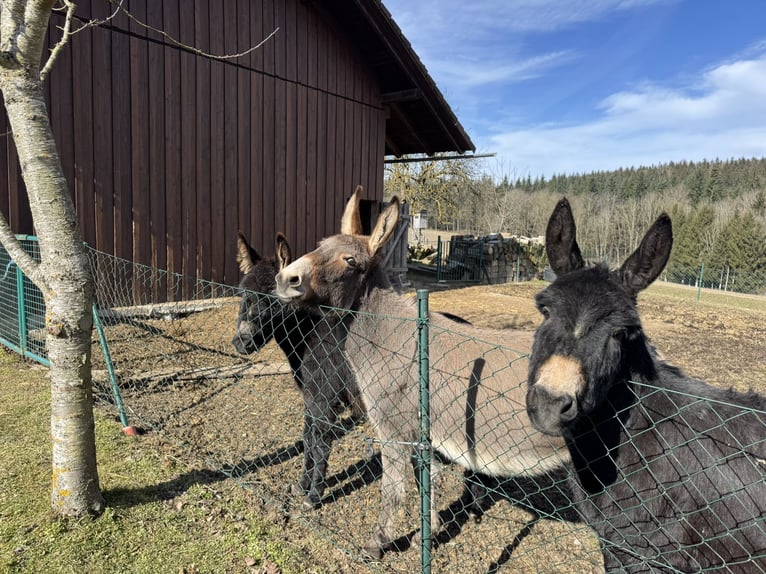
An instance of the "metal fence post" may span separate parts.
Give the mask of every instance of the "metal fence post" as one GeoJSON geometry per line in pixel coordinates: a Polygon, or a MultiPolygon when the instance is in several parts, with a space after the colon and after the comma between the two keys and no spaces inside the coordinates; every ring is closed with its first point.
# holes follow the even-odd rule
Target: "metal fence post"
{"type": "Polygon", "coordinates": [[[108,344],[96,303],[93,303],[92,312],[94,323],[102,350],[106,366],[111,389],[120,420],[123,427],[123,431],[126,435],[133,436],[137,435],[137,429],[129,424],[124,406],[108,344]]]}
{"type": "Polygon", "coordinates": [[[698,282],[697,289],[697,301],[699,301],[701,297],[701,290],[704,274],[704,263],[702,263],[700,269],[698,282]]]}
{"type": "Polygon", "coordinates": [[[431,569],[431,464],[430,423],[429,368],[429,340],[428,317],[428,290],[421,289],[417,291],[418,311],[418,337],[420,406],[419,413],[419,437],[417,453],[420,487],[421,556],[421,574],[430,574],[431,569]]]}
{"type": "Polygon", "coordinates": [[[27,332],[26,309],[26,302],[24,292],[24,274],[18,265],[15,266],[16,278],[17,302],[17,309],[18,329],[20,353],[23,358],[27,353],[27,332]]]}
{"type": "Polygon", "coordinates": [[[442,281],[441,273],[442,275],[442,242],[440,234],[437,238],[437,244],[436,267],[436,279],[438,283],[442,281]]]}
{"type": "MultiPolygon", "coordinates": [[[[483,239],[479,239],[479,256],[478,273],[477,282],[482,284],[482,271],[484,267],[484,251],[485,243],[483,239]]],[[[488,283],[492,282],[491,277],[490,279],[489,274],[487,271],[488,283]]]]}

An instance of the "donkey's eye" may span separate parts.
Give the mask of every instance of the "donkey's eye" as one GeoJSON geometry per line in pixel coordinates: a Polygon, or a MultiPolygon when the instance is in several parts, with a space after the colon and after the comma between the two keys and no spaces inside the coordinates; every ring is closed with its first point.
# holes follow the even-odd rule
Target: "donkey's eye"
{"type": "Polygon", "coordinates": [[[344,260],[349,267],[356,267],[357,265],[356,259],[352,256],[348,256],[344,257],[344,260]]]}

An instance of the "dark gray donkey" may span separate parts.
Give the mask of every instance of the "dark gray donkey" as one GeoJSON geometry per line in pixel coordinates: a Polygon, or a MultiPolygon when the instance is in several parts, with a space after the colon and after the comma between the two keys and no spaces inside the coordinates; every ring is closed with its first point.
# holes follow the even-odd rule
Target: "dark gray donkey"
{"type": "MultiPolygon", "coordinates": [[[[378,524],[364,549],[373,557],[380,557],[394,539],[394,520],[405,493],[405,480],[413,445],[418,439],[418,357],[416,352],[417,310],[414,301],[395,292],[389,282],[380,253],[395,229],[401,207],[395,197],[379,217],[371,236],[356,235],[353,228],[343,224],[340,234],[323,240],[317,249],[289,264],[285,261],[278,276],[276,294],[285,302],[297,302],[317,313],[323,304],[347,310],[345,354],[355,374],[368,416],[380,440],[383,471],[381,486],[382,500],[378,524]]],[[[531,344],[531,333],[519,331],[496,331],[458,324],[433,314],[429,319],[431,369],[430,373],[431,441],[441,457],[472,470],[495,476],[536,476],[561,467],[568,457],[562,440],[545,436],[532,427],[525,410],[527,354],[531,344]]],[[[432,525],[438,530],[438,514],[433,504],[432,525]]]]}
{"type": "MultiPolygon", "coordinates": [[[[243,274],[239,287],[245,290],[240,306],[236,334],[231,342],[239,353],[248,354],[257,352],[273,338],[287,356],[296,384],[302,393],[304,404],[304,424],[303,435],[304,463],[300,478],[292,488],[294,494],[305,495],[304,507],[313,508],[320,505],[325,488],[329,454],[338,428],[338,416],[347,406],[352,408],[352,422],[361,418],[364,413],[355,379],[341,350],[345,330],[338,320],[309,313],[305,310],[287,306],[270,294],[275,287],[276,263],[274,259],[264,259],[249,245],[243,235],[239,232],[237,261],[243,274]]],[[[285,261],[290,259],[290,253],[284,250],[281,256],[285,261]]]]}
{"type": "Polygon", "coordinates": [[[575,238],[575,224],[568,201],[562,198],[551,215],[546,233],[546,250],[557,279],[535,298],[544,320],[536,332],[530,363],[527,409],[532,422],[540,431],[566,439],[575,473],[573,489],[580,514],[599,535],[607,572],[766,572],[766,399],[759,395],[715,388],[692,378],[660,359],[645,337],[636,308],[636,295],[656,279],[669,259],[672,243],[671,219],[663,213],[646,234],[636,251],[615,272],[602,265],[586,267],[575,238]]]}

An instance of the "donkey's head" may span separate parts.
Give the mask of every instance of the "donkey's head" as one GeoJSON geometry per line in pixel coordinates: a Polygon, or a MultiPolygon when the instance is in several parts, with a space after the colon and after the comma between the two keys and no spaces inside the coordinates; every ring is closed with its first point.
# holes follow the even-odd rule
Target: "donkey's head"
{"type": "Polygon", "coordinates": [[[635,303],[637,294],[653,282],[665,266],[672,247],[671,219],[663,213],[649,229],[637,249],[618,270],[611,271],[604,265],[586,267],[577,244],[575,225],[570,206],[566,199],[561,199],[552,213],[546,232],[546,249],[549,261],[558,278],[536,296],[536,304],[544,319],[536,332],[530,362],[527,410],[531,420],[538,429],[549,434],[560,435],[580,416],[590,414],[604,401],[609,390],[616,382],[626,380],[637,367],[637,362],[647,362],[646,345],[635,303]]]}
{"type": "MultiPolygon", "coordinates": [[[[275,334],[275,329],[283,323],[284,306],[275,297],[267,295],[274,291],[275,285],[274,277],[277,270],[276,259],[263,259],[247,242],[243,234],[239,231],[237,241],[238,246],[237,262],[243,275],[239,287],[245,291],[239,309],[236,334],[232,340],[233,345],[239,353],[248,354],[259,351],[275,334]]],[[[289,251],[282,254],[282,259],[289,262],[290,256],[289,251]]]]}
{"type": "Polygon", "coordinates": [[[370,236],[361,236],[361,225],[358,213],[361,187],[358,187],[347,204],[341,224],[341,234],[329,237],[321,241],[317,249],[290,263],[279,258],[280,270],[276,279],[276,293],[284,302],[295,302],[310,306],[324,305],[346,309],[353,308],[365,291],[372,286],[370,282],[380,280],[380,275],[376,273],[380,267],[382,249],[390,239],[398,221],[400,207],[398,198],[394,197],[391,202],[379,217],[370,236]]]}

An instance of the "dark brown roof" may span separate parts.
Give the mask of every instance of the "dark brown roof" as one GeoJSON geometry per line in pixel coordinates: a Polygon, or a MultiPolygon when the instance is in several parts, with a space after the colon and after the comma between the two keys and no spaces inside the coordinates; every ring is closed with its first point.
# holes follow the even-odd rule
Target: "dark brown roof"
{"type": "Polygon", "coordinates": [[[319,0],[314,3],[322,6],[322,10],[336,20],[339,26],[358,50],[361,57],[377,77],[382,93],[382,102],[386,107],[388,114],[386,125],[386,155],[431,154],[438,152],[456,152],[475,151],[475,146],[401,30],[380,0],[319,0]]]}

